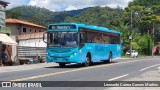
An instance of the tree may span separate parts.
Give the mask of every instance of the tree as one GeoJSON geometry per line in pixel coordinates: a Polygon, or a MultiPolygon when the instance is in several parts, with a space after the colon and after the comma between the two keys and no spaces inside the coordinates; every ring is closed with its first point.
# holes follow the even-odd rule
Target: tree
{"type": "MultiPolygon", "coordinates": [[[[149,32],[151,36],[153,34],[152,31],[153,33],[153,28],[155,29],[155,33],[156,32],[160,31],[158,29],[160,26],[159,27],[160,17],[160,1],[158,0],[133,0],[133,2],[130,2],[128,6],[125,10],[126,12],[130,12],[132,8],[133,11],[139,12],[135,15],[134,13],[133,15],[133,19],[139,21],[135,23],[135,21],[133,21],[134,23],[134,27],[138,27],[139,30],[138,31],[143,34],[145,34],[149,32]],[[154,28],[153,26],[154,23],[154,28]]],[[[158,34],[155,38],[156,38],[156,41],[159,41],[157,40],[158,36],[157,38],[158,34]]],[[[128,19],[127,19],[128,21],[130,20],[128,19]]]]}
{"type": "Polygon", "coordinates": [[[44,25],[45,19],[46,21],[46,15],[45,17],[44,13],[37,13],[36,15],[32,17],[30,21],[34,23],[36,23],[40,25],[44,25]]]}

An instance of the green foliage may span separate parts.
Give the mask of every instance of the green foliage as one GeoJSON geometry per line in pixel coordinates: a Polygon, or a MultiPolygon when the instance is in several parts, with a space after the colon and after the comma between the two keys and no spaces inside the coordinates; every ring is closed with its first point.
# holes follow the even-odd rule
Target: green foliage
{"type": "Polygon", "coordinates": [[[6,18],[13,18],[22,20],[31,22],[37,24],[47,26],[49,24],[57,23],[62,22],[64,22],[64,19],[68,16],[73,16],[78,14],[87,9],[88,9],[88,8],[75,11],[76,10],[72,11],[68,11],[54,12],[48,10],[48,9],[36,7],[37,6],[18,6],[20,7],[16,7],[6,11],[6,18]]]}
{"type": "Polygon", "coordinates": [[[141,48],[141,52],[145,54],[146,54],[146,53],[142,51],[146,51],[146,49],[147,46],[144,45],[148,45],[147,43],[152,41],[152,39],[153,37],[150,36],[154,36],[154,38],[155,43],[160,41],[160,37],[159,39],[160,33],[160,24],[159,26],[160,22],[160,0],[132,0],[134,1],[130,2],[127,8],[125,8],[125,13],[124,13],[126,17],[128,16],[128,18],[125,19],[125,22],[129,22],[131,21],[130,16],[131,18],[131,12],[132,10],[133,24],[132,22],[133,26],[133,30],[137,29],[135,30],[138,30],[134,32],[136,33],[140,33],[142,37],[144,35],[145,35],[149,33],[150,37],[150,39],[145,37],[140,38],[140,41],[138,42],[142,42],[137,44],[141,45],[145,46],[145,50],[144,48],[141,48]],[[153,29],[154,31],[156,33],[153,33],[153,29]],[[143,43],[144,44],[140,44],[142,43],[143,43]]]}
{"type": "MultiPolygon", "coordinates": [[[[128,16],[126,15],[131,16],[129,15],[131,12],[132,10],[133,24],[133,28],[139,27],[137,28],[139,28],[139,32],[143,34],[147,33],[149,30],[150,34],[152,32],[153,24],[153,23],[155,24],[159,24],[160,21],[159,16],[160,11],[159,8],[160,6],[158,4],[160,1],[154,0],[155,1],[147,0],[147,3],[146,0],[132,0],[134,1],[129,3],[129,8],[128,6],[125,10],[126,14],[124,15],[128,16]]],[[[127,19],[125,20],[129,22],[130,22],[130,18],[129,18],[127,19]]]]}
{"type": "Polygon", "coordinates": [[[107,7],[95,7],[91,8],[87,10],[76,16],[72,17],[66,17],[65,21],[67,22],[71,22],[82,23],[93,25],[96,25],[109,28],[114,29],[115,29],[121,25],[122,22],[123,24],[124,13],[123,15],[123,10],[120,8],[114,9],[107,7]]]}
{"type": "Polygon", "coordinates": [[[139,46],[140,47],[139,50],[141,53],[147,55],[147,54],[151,55],[152,47],[152,39],[150,35],[149,34],[145,34],[145,35],[139,37],[139,41],[138,39],[137,43],[139,46]]]}
{"type": "Polygon", "coordinates": [[[6,18],[13,18],[22,20],[31,22],[42,25],[45,25],[45,22],[49,20],[47,19],[50,19],[53,14],[54,13],[44,8],[40,8],[35,6],[18,6],[20,7],[16,7],[12,9],[6,11],[6,18]]]}
{"type": "Polygon", "coordinates": [[[140,51],[141,48],[140,45],[139,46],[137,42],[132,42],[132,49],[138,51],[140,51]]]}
{"type": "Polygon", "coordinates": [[[154,5],[159,5],[160,4],[160,0],[133,0],[133,2],[130,2],[128,6],[136,6],[134,5],[144,6],[149,8],[154,5]]]}
{"type": "MultiPolygon", "coordinates": [[[[153,22],[155,25],[155,30],[157,30],[156,28],[158,25],[157,21],[158,22],[160,21],[159,17],[156,13],[158,12],[156,10],[160,8],[154,6],[154,10],[151,10],[153,9],[145,6],[146,5],[140,4],[139,3],[135,5],[129,5],[129,7],[125,8],[125,10],[124,11],[118,8],[116,9],[114,9],[106,7],[95,7],[91,9],[89,9],[79,15],[72,17],[66,17],[65,21],[72,22],[83,23],[88,24],[92,24],[105,27],[116,30],[119,30],[121,33],[121,35],[123,43],[123,50],[125,53],[128,49],[129,51],[130,45],[129,37],[131,34],[132,31],[133,33],[133,35],[132,48],[138,51],[139,51],[139,53],[146,55],[150,55],[152,50],[152,38],[153,22]],[[132,29],[133,31],[130,30],[131,18],[131,10],[133,17],[132,15],[133,23],[132,21],[133,26],[132,29]],[[141,5],[143,6],[140,6],[141,5]]],[[[135,0],[133,2],[137,1],[139,0],[135,0]]],[[[151,6],[150,4],[149,6],[151,6]]],[[[140,2],[141,4],[141,1],[140,2]]]]}

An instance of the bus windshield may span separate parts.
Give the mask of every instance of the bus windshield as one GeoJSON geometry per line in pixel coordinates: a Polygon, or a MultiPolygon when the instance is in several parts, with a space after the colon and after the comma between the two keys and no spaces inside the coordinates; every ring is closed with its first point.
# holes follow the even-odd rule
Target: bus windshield
{"type": "Polygon", "coordinates": [[[78,42],[78,37],[77,39],[78,33],[76,32],[51,32],[53,33],[48,33],[48,47],[76,47],[78,42]]]}

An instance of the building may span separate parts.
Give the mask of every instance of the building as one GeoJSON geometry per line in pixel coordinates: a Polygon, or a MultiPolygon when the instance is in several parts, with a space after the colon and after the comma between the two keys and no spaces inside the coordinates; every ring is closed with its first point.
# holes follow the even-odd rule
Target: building
{"type": "Polygon", "coordinates": [[[11,35],[15,35],[13,36],[18,35],[24,35],[29,34],[38,33],[42,30],[45,30],[46,28],[46,27],[35,24],[28,22],[23,21],[15,19],[8,18],[10,19],[6,19],[6,26],[10,28],[11,28],[11,35]]]}
{"type": "Polygon", "coordinates": [[[0,0],[0,33],[4,33],[9,35],[11,31],[9,28],[5,27],[5,13],[6,5],[7,7],[9,3],[4,1],[2,1],[0,0]]]}
{"type": "Polygon", "coordinates": [[[12,46],[12,51],[15,51],[13,52],[12,53],[12,60],[16,61],[21,59],[22,61],[22,57],[24,59],[30,58],[31,60],[32,58],[38,56],[36,55],[40,55],[44,57],[45,57],[46,51],[45,52],[46,42],[45,44],[43,40],[43,36],[44,32],[42,31],[46,30],[46,27],[40,25],[34,24],[33,23],[20,20],[14,19],[13,19],[10,18],[5,20],[6,24],[6,26],[10,28],[11,29],[11,33],[10,33],[12,38],[16,41],[17,41],[18,45],[18,47],[14,46],[12,46]]]}
{"type": "MultiPolygon", "coordinates": [[[[7,5],[11,3],[0,0],[0,55],[1,53],[1,52],[5,52],[7,55],[7,59],[4,61],[9,62],[7,61],[11,60],[12,53],[12,49],[11,46],[13,45],[17,45],[17,44],[14,40],[9,37],[9,36],[11,33],[11,28],[10,30],[7,26],[6,28],[5,21],[5,16],[6,12],[5,14],[6,6],[9,6],[7,5]]],[[[0,58],[0,65],[2,65],[2,61],[1,60],[3,59],[0,58]]]]}
{"type": "Polygon", "coordinates": [[[19,46],[23,46],[36,47],[46,47],[46,45],[43,41],[43,33],[42,31],[46,30],[46,27],[39,25],[28,22],[15,19],[14,19],[8,18],[10,19],[6,19],[6,26],[10,28],[11,30],[11,36],[15,36],[16,40],[17,41],[19,42],[19,46]]]}

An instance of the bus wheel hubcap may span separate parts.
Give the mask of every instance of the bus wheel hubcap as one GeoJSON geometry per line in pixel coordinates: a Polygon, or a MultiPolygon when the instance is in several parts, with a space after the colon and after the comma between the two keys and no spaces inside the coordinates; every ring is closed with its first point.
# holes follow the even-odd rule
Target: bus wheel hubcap
{"type": "Polygon", "coordinates": [[[109,61],[112,62],[112,55],[110,55],[109,61]]]}
{"type": "Polygon", "coordinates": [[[87,56],[86,61],[86,65],[89,65],[89,58],[87,56]]]}

